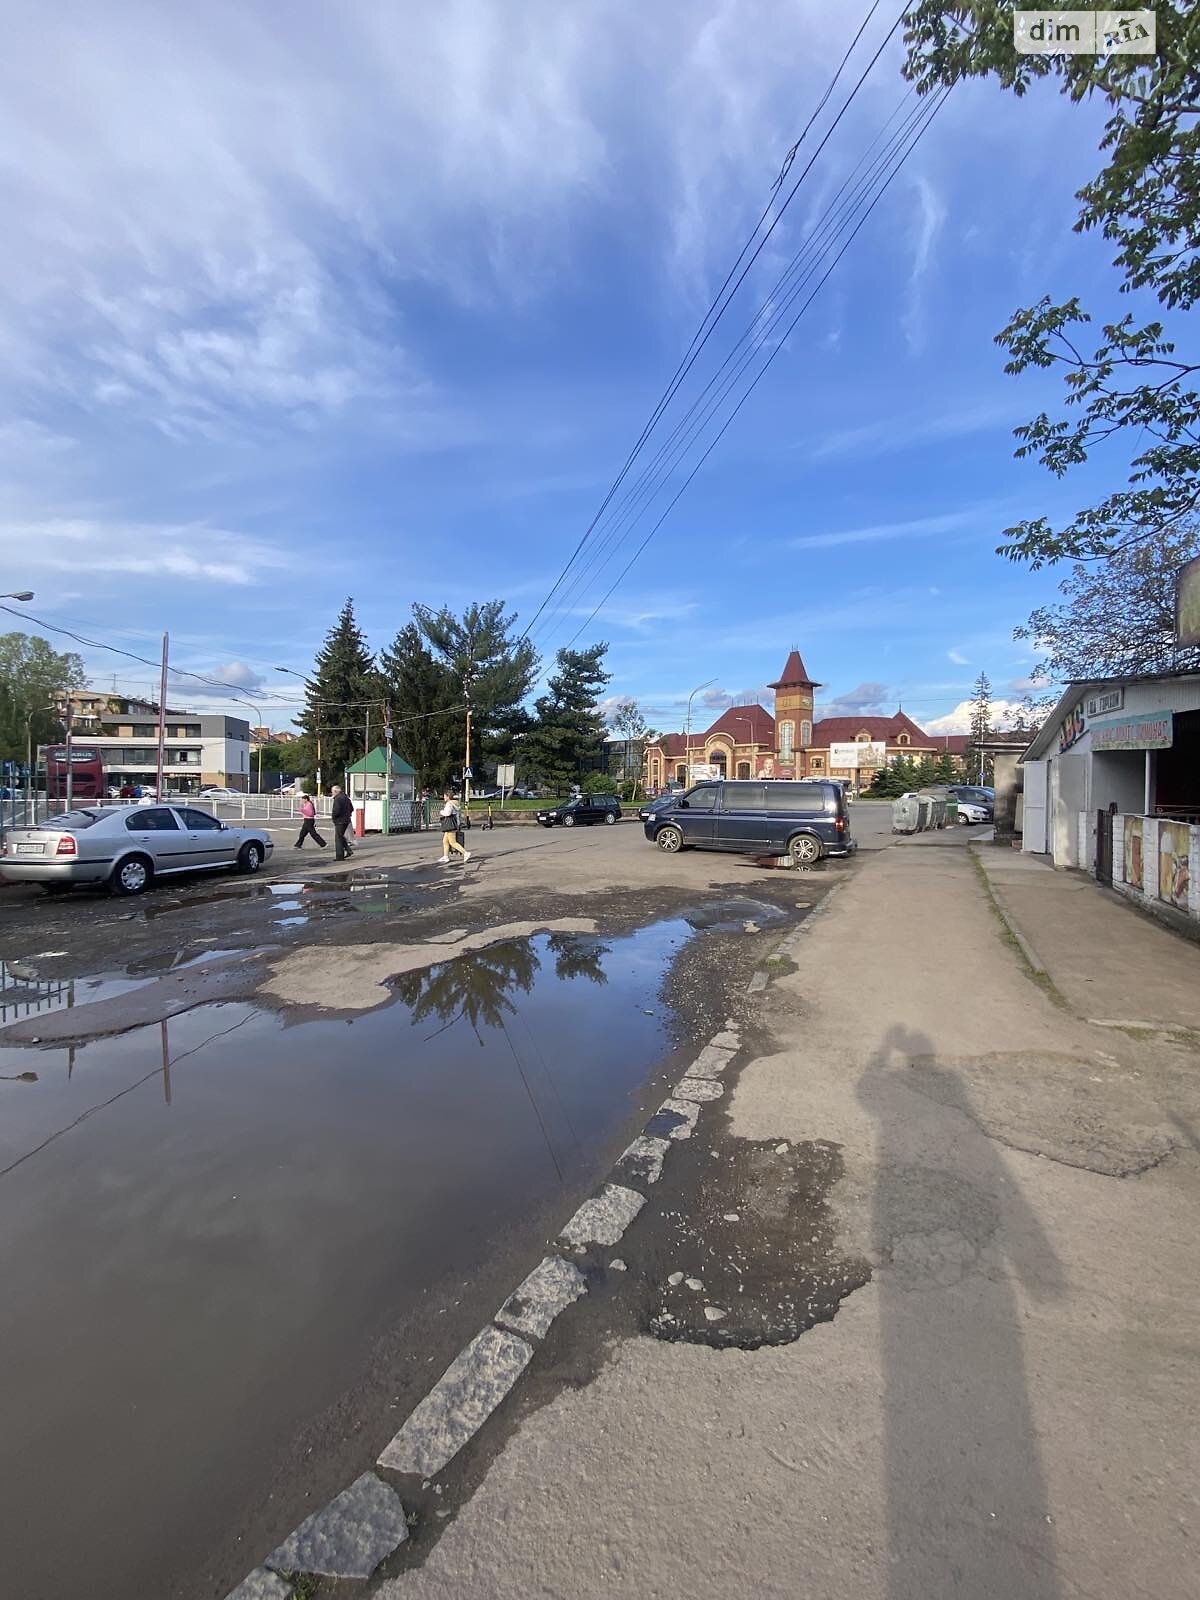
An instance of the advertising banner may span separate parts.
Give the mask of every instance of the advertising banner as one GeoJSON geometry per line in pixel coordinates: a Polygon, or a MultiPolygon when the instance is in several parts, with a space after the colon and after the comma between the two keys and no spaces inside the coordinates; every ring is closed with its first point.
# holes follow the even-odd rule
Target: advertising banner
{"type": "Polygon", "coordinates": [[[1127,815],[1124,819],[1124,881],[1139,889],[1144,889],[1143,848],[1143,820],[1141,816],[1127,815]]]}
{"type": "Polygon", "coordinates": [[[886,743],[874,742],[832,743],[829,748],[829,758],[830,768],[844,770],[876,769],[884,766],[886,759],[886,743]]]}
{"type": "Polygon", "coordinates": [[[1159,899],[1183,911],[1187,911],[1189,894],[1189,826],[1183,823],[1163,821],[1159,825],[1159,899]]]}

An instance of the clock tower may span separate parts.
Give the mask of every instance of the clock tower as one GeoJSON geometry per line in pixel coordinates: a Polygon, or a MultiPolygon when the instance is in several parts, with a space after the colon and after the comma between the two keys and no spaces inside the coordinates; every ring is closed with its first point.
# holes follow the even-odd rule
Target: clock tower
{"type": "Polygon", "coordinates": [[[811,680],[797,649],[792,648],[779,680],[768,686],[774,690],[775,737],[779,776],[788,778],[803,775],[803,753],[812,742],[814,690],[821,685],[811,680]]]}

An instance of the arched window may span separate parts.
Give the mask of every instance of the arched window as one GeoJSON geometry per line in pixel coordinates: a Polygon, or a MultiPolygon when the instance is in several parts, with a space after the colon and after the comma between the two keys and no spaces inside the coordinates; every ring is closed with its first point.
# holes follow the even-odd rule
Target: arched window
{"type": "Polygon", "coordinates": [[[686,783],[687,779],[687,768],[685,763],[679,763],[676,768],[676,780],[682,783],[686,783]]]}
{"type": "Polygon", "coordinates": [[[865,743],[870,741],[870,732],[863,730],[856,735],[856,742],[865,743]]]}
{"type": "Polygon", "coordinates": [[[751,775],[751,766],[749,762],[739,762],[737,766],[737,779],[750,779],[751,775]]]}
{"type": "Polygon", "coordinates": [[[792,759],[794,743],[795,727],[793,721],[785,721],[779,725],[779,755],[781,760],[787,761],[792,759]]]}
{"type": "Polygon", "coordinates": [[[708,755],[708,761],[717,768],[719,778],[724,779],[727,775],[727,756],[725,750],[718,748],[713,748],[708,755]]]}
{"type": "Polygon", "coordinates": [[[812,742],[812,722],[807,719],[803,719],[800,725],[800,741],[802,750],[808,748],[812,742]]]}
{"type": "Polygon", "coordinates": [[[909,745],[910,741],[910,736],[905,732],[901,732],[897,737],[897,744],[903,746],[909,745]]]}

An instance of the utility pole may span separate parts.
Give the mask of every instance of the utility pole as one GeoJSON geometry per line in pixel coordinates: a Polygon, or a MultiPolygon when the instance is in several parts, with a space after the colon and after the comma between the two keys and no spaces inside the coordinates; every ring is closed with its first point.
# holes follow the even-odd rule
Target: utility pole
{"type": "Polygon", "coordinates": [[[463,807],[465,815],[469,802],[469,787],[471,771],[471,751],[472,709],[471,694],[473,683],[473,673],[469,670],[464,676],[464,693],[466,705],[465,726],[465,739],[463,773],[463,807]]]}
{"type": "Polygon", "coordinates": [[[169,634],[163,633],[159,699],[157,758],[157,798],[160,802],[164,799],[165,787],[166,703],[167,691],[169,645],[169,634]]]}
{"type": "Polygon", "coordinates": [[[686,722],[685,745],[686,782],[689,786],[692,781],[691,772],[690,751],[692,720],[692,703],[696,694],[715,683],[717,679],[711,679],[692,690],[688,697],[686,722]]]}
{"type": "Polygon", "coordinates": [[[72,717],[73,709],[70,697],[70,690],[65,690],[64,695],[65,759],[66,771],[65,786],[66,808],[68,812],[72,809],[73,797],[72,749],[71,745],[72,733],[72,717]]]}

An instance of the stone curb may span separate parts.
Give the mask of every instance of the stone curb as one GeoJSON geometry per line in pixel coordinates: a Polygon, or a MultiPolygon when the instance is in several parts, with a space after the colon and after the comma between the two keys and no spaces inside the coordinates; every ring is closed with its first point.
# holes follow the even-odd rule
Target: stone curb
{"type": "MultiPolygon", "coordinates": [[[[588,1290],[586,1275],[573,1263],[552,1253],[533,1269],[418,1403],[377,1460],[379,1469],[429,1480],[444,1469],[475,1436],[512,1391],[557,1317],[588,1290]]],[[[290,1600],[296,1575],[366,1579],[408,1539],[408,1524],[400,1494],[375,1472],[366,1472],[324,1507],[311,1515],[225,1598],[229,1600],[290,1600]]],[[[740,1033],[729,1020],[688,1067],[678,1084],[614,1164],[609,1177],[563,1226],[558,1237],[578,1254],[617,1243],[643,1208],[647,1197],[628,1183],[657,1183],[672,1141],[691,1137],[704,1103],[715,1101],[725,1092],[719,1077],[741,1046],[740,1033]]]]}
{"type": "MultiPolygon", "coordinates": [[[[772,955],[790,955],[807,934],[812,925],[827,909],[830,903],[843,887],[840,883],[831,886],[815,905],[799,927],[782,939],[774,949],[772,955]]],[[[771,976],[768,969],[760,968],[753,971],[747,986],[747,993],[752,994],[762,993],[768,986],[771,976]]]]}

